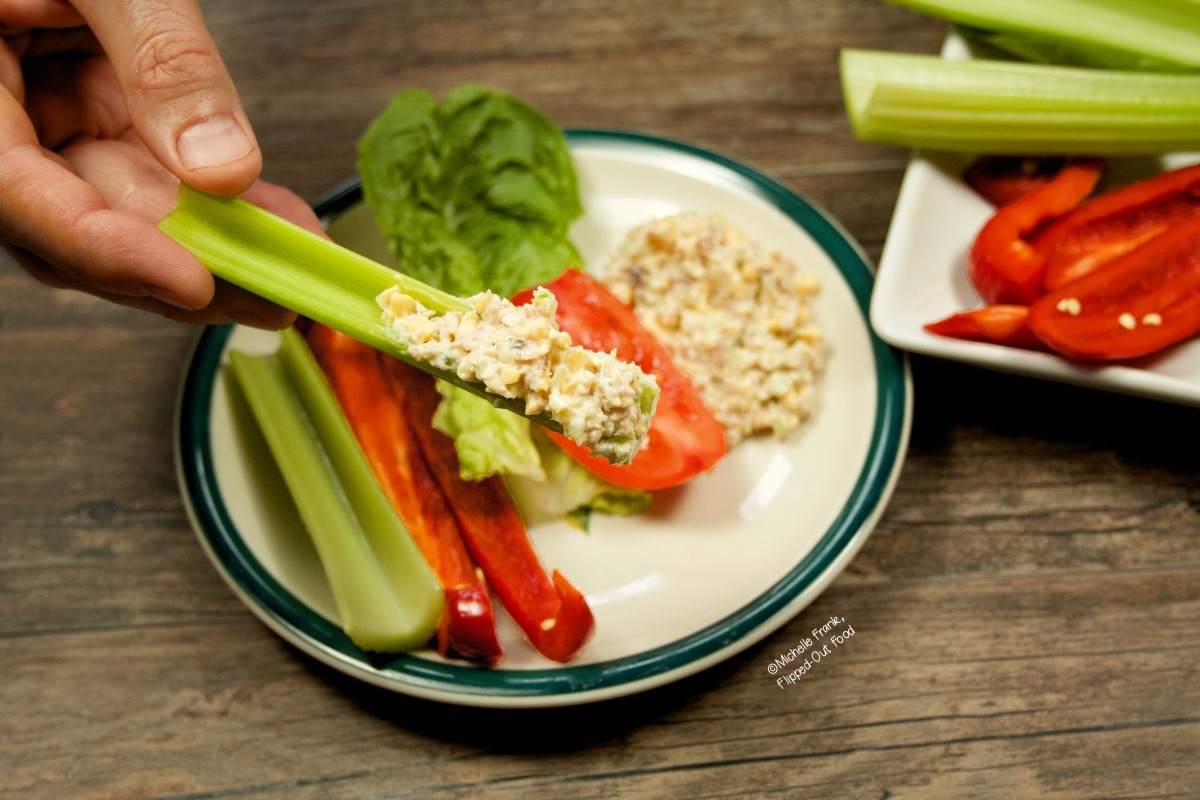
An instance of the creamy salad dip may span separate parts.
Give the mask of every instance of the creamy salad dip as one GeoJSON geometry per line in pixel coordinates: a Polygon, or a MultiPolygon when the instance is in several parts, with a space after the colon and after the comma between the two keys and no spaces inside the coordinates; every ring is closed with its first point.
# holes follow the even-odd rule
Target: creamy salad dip
{"type": "Polygon", "coordinates": [[[518,306],[488,291],[466,298],[470,311],[437,314],[395,286],[384,291],[377,299],[391,332],[406,344],[410,357],[456,373],[461,380],[482,383],[489,392],[506,398],[523,400],[528,416],[544,412],[560,424],[567,438],[613,460],[612,449],[629,448],[628,458],[618,452],[616,461],[629,461],[647,432],[658,388],[655,376],[645,374],[637,365],[621,361],[612,354],[594,352],[572,344],[571,336],[559,329],[555,319],[557,301],[552,293],[539,287],[529,304],[518,306]]]}
{"type": "Polygon", "coordinates": [[[688,212],[652,220],[630,231],[599,276],[614,294],[632,307],[640,319],[671,352],[678,366],[689,374],[726,430],[730,446],[759,431],[784,435],[812,417],[817,405],[816,383],[825,366],[826,348],[822,332],[811,320],[811,306],[821,287],[815,277],[803,273],[794,261],[749,239],[745,233],[720,213],[688,212]]]}

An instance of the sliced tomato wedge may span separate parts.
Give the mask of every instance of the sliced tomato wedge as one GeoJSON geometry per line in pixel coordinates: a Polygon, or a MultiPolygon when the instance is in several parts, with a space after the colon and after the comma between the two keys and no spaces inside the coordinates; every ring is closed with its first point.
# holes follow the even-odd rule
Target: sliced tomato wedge
{"type": "MultiPolygon", "coordinates": [[[[715,466],[727,452],[726,433],[690,378],[675,364],[668,349],[638,320],[634,312],[594,278],[579,270],[569,269],[545,287],[556,296],[558,303],[557,321],[561,329],[570,335],[574,343],[595,351],[616,353],[619,359],[638,364],[646,373],[656,375],[661,395],[645,442],[630,464],[617,466],[590,455],[590,451],[557,434],[551,435],[564,450],[593,473],[616,485],[653,491],[683,484],[715,466]]],[[[521,305],[532,299],[532,290],[523,290],[512,301],[521,305]]]]}

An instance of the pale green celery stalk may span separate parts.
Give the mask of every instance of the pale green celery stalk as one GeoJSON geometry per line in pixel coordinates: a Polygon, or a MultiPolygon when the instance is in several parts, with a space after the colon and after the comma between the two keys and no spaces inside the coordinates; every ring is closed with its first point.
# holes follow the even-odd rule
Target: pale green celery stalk
{"type": "Polygon", "coordinates": [[[276,303],[340,331],[459,385],[464,381],[409,358],[402,343],[390,336],[375,298],[388,287],[397,286],[435,312],[465,311],[471,307],[464,301],[371,260],[240,199],[215,196],[181,185],[176,208],[159,224],[159,228],[193,252],[215,275],[276,303]]]}
{"type": "MultiPolygon", "coordinates": [[[[442,380],[483,397],[496,406],[521,415],[560,433],[563,426],[547,411],[526,415],[524,401],[492,394],[481,382],[464,381],[451,369],[441,369],[427,362],[409,357],[406,345],[391,333],[375,298],[386,289],[394,285],[437,313],[470,310],[465,301],[369,259],[240,199],[211,196],[182,184],[176,208],[159,224],[159,228],[191,251],[216,276],[398,358],[442,380]]],[[[628,463],[636,453],[641,442],[619,437],[599,442],[592,452],[614,463],[628,463]]],[[[650,416],[657,398],[657,388],[646,386],[641,397],[643,411],[650,416]]]]}
{"type": "Polygon", "coordinates": [[[1136,69],[1175,70],[1200,70],[1200,4],[1192,0],[887,0],[894,4],[960,24],[1007,35],[984,40],[1018,53],[1057,52],[1076,61],[1084,60],[1092,65],[1136,69]],[[1030,46],[1023,52],[1022,39],[1030,46]]]}
{"type": "Polygon", "coordinates": [[[1110,71],[991,60],[951,60],[930,56],[846,48],[841,54],[841,74],[847,115],[855,134],[860,140],[926,149],[997,154],[1046,155],[1089,154],[1102,155],[1149,154],[1200,149],[1200,75],[1110,71]]]}
{"type": "Polygon", "coordinates": [[[373,474],[332,391],[297,330],[286,330],[278,353],[259,356],[233,351],[229,354],[231,371],[242,391],[278,465],[316,549],[334,596],[344,631],[358,645],[368,651],[399,652],[421,647],[435,633],[445,594],[373,474]]]}

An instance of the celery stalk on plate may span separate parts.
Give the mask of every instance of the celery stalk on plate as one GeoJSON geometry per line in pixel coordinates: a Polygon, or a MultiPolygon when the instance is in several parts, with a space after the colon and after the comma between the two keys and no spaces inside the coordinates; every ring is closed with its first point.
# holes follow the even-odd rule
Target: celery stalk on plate
{"type": "MultiPolygon", "coordinates": [[[[177,206],[158,227],[193,252],[215,275],[404,361],[451,384],[480,395],[497,406],[523,415],[557,432],[563,432],[560,412],[550,409],[527,415],[524,401],[491,393],[481,382],[464,380],[451,367],[443,368],[409,356],[407,345],[385,321],[376,297],[393,286],[436,313],[469,312],[473,308],[468,302],[375,262],[244,201],[209,195],[182,185],[177,206]]],[[[640,418],[639,435],[604,435],[592,451],[613,463],[627,463],[637,453],[657,400],[657,386],[649,379],[635,386],[640,418]]]]}
{"type": "Polygon", "coordinates": [[[846,48],[841,54],[841,71],[845,103],[851,125],[859,140],[937,150],[1029,155],[1086,154],[1149,154],[1200,149],[1200,75],[1113,71],[991,60],[952,60],[931,56],[846,48]]]}
{"type": "Polygon", "coordinates": [[[306,344],[295,329],[287,329],[277,353],[260,356],[233,351],[229,355],[231,373],[242,390],[273,455],[314,544],[331,587],[345,633],[359,646],[371,651],[394,652],[410,650],[426,644],[435,631],[445,594],[374,476],[332,392],[306,344]]]}
{"type": "Polygon", "coordinates": [[[969,27],[967,35],[1022,58],[1064,64],[1133,70],[1200,71],[1200,4],[1194,0],[887,0],[894,4],[969,27]]]}

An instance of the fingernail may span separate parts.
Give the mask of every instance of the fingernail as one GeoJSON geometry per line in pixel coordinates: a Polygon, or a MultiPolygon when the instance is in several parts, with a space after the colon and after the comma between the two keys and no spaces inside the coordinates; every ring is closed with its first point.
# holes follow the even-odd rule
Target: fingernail
{"type": "Polygon", "coordinates": [[[223,117],[200,122],[182,132],[177,139],[177,148],[181,162],[185,168],[194,169],[218,167],[245,157],[253,149],[253,145],[241,126],[233,118],[223,117]]]}
{"type": "Polygon", "coordinates": [[[167,304],[186,310],[196,310],[192,307],[184,302],[172,291],[164,287],[153,285],[145,285],[144,290],[147,295],[167,304]]]}

